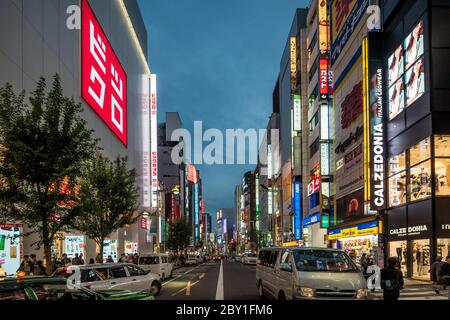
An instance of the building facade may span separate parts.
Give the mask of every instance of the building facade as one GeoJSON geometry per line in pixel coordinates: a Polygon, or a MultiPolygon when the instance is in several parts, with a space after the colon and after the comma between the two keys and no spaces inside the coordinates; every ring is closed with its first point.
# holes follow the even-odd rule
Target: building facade
{"type": "MultiPolygon", "coordinates": [[[[159,250],[158,236],[159,228],[156,212],[156,189],[151,191],[148,150],[150,143],[149,125],[150,91],[150,72],[147,53],[147,33],[136,0],[96,1],[34,1],[20,2],[7,0],[0,3],[0,71],[0,86],[11,83],[16,93],[26,89],[27,94],[34,90],[40,77],[46,77],[48,84],[56,73],[60,76],[64,95],[82,103],[83,109],[82,116],[87,122],[89,128],[94,130],[94,137],[99,139],[103,155],[113,159],[119,156],[128,156],[129,166],[138,172],[138,184],[141,191],[139,212],[149,212],[145,217],[148,221],[144,224],[140,221],[111,235],[104,250],[106,255],[111,255],[115,260],[122,253],[142,252],[147,253],[159,250]],[[78,6],[82,14],[79,26],[69,24],[73,17],[67,13],[69,5],[78,6]],[[90,72],[95,69],[95,81],[105,84],[104,95],[95,92],[99,87],[89,79],[90,72]],[[114,85],[109,84],[111,65],[114,69],[114,85]],[[150,196],[154,190],[155,194],[150,204],[150,196]],[[97,44],[102,40],[103,46],[97,44]]],[[[60,233],[53,247],[53,254],[60,257],[64,252],[71,258],[76,253],[82,253],[87,261],[95,256],[97,249],[94,241],[77,232],[60,233]]],[[[23,254],[36,253],[39,260],[44,254],[30,245],[37,240],[34,236],[22,237],[22,250],[13,255],[19,260],[23,254]]],[[[19,223],[12,228],[23,234],[30,230],[19,223]]],[[[154,91],[155,101],[152,109],[156,114],[156,91],[154,91]]]]}

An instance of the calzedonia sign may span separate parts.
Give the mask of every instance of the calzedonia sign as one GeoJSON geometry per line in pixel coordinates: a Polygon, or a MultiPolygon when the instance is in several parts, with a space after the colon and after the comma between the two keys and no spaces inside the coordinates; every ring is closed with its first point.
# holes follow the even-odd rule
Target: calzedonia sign
{"type": "Polygon", "coordinates": [[[382,70],[381,68],[376,71],[376,108],[371,111],[371,119],[370,123],[371,129],[370,131],[371,139],[371,210],[382,210],[385,206],[385,185],[384,181],[385,175],[385,168],[384,147],[385,143],[384,138],[383,116],[384,112],[383,99],[383,79],[382,70]]]}

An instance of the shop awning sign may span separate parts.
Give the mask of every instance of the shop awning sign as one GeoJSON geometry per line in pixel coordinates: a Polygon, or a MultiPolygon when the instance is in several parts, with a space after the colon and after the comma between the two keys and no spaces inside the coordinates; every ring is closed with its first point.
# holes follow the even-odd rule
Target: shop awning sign
{"type": "Polygon", "coordinates": [[[374,222],[365,223],[354,226],[343,228],[334,229],[328,231],[328,240],[336,240],[346,238],[371,235],[376,235],[380,233],[381,226],[381,222],[377,221],[372,221],[374,222]]]}
{"type": "Polygon", "coordinates": [[[303,222],[303,227],[305,227],[318,223],[320,223],[321,219],[321,214],[319,213],[312,215],[305,218],[303,222]]]}

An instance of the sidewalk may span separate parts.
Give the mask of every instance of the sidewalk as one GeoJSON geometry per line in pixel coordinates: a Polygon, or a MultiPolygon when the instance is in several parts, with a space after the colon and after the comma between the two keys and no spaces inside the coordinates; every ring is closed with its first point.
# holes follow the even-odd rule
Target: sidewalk
{"type": "MultiPolygon", "coordinates": [[[[405,285],[404,290],[401,290],[400,296],[400,300],[448,300],[448,290],[440,290],[440,295],[437,295],[434,290],[436,289],[430,281],[423,281],[411,279],[404,279],[405,285]]],[[[369,299],[376,300],[383,300],[383,295],[382,290],[377,290],[374,292],[369,292],[369,299]]]]}

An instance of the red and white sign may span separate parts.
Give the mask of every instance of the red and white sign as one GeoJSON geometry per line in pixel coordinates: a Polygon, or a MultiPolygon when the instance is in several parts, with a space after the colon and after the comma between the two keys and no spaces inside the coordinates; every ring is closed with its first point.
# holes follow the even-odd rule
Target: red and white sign
{"type": "Polygon", "coordinates": [[[151,193],[151,200],[152,208],[157,208],[158,206],[157,200],[158,192],[158,156],[157,147],[158,147],[157,126],[157,79],[156,75],[152,74],[150,78],[150,99],[151,103],[150,114],[150,128],[151,132],[150,136],[151,142],[151,193]]]}
{"type": "Polygon", "coordinates": [[[329,94],[330,93],[329,86],[329,78],[328,63],[328,59],[320,59],[320,94],[322,98],[326,98],[329,94]]]}
{"type": "Polygon", "coordinates": [[[150,153],[150,143],[151,145],[150,136],[150,80],[148,75],[143,75],[142,78],[142,145],[142,177],[143,199],[143,207],[148,209],[151,205],[151,176],[150,153]]]}
{"type": "Polygon", "coordinates": [[[196,169],[194,165],[189,164],[188,167],[188,181],[194,184],[197,184],[197,173],[196,169]]]}
{"type": "Polygon", "coordinates": [[[99,116],[105,123],[115,134],[126,147],[127,145],[127,76],[114,51],[93,12],[87,0],[82,0],[82,28],[81,32],[82,42],[81,50],[82,64],[81,88],[83,98],[87,103],[99,116]]]}
{"type": "Polygon", "coordinates": [[[146,217],[142,217],[144,218],[141,218],[141,228],[147,230],[148,228],[148,219],[146,217]]]}

